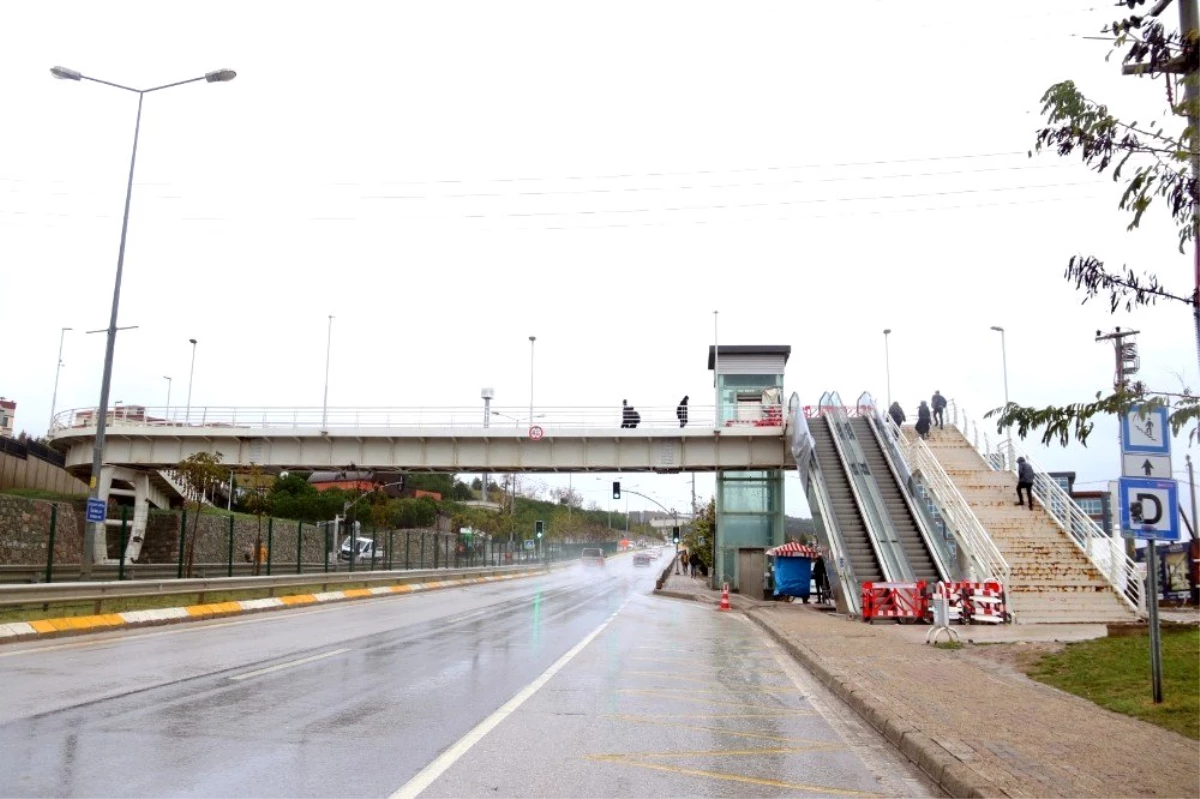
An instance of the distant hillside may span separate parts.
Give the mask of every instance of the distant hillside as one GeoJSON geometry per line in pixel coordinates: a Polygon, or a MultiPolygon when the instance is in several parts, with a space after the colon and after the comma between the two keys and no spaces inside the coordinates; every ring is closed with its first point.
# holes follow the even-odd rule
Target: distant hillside
{"type": "Polygon", "coordinates": [[[804,518],[785,516],[785,534],[789,536],[812,536],[816,534],[815,524],[811,518],[804,518]]]}

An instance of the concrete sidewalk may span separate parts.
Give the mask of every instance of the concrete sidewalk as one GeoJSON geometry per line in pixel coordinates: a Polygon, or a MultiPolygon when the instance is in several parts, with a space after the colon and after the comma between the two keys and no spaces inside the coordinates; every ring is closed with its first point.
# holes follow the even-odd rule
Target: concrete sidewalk
{"type": "MultiPolygon", "coordinates": [[[[873,626],[804,605],[763,602],[733,594],[731,604],[763,628],[809,670],[917,764],[949,794],[956,797],[1200,797],[1200,743],[1136,719],[1110,712],[1088,701],[1031,680],[1012,670],[993,668],[962,650],[941,650],[897,633],[896,626],[873,626]]],[[[660,593],[712,603],[720,597],[700,580],[672,574],[660,593]]],[[[964,640],[979,627],[956,627],[964,640]]]]}

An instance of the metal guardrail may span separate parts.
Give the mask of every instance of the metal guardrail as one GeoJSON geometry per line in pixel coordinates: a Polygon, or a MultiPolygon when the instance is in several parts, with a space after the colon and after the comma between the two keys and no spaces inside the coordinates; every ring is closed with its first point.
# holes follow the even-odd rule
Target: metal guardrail
{"type": "Polygon", "coordinates": [[[346,584],[394,584],[417,583],[432,579],[514,573],[547,566],[543,561],[514,566],[454,569],[434,569],[382,572],[345,572],[314,575],[261,576],[124,581],[120,582],[82,582],[0,586],[0,607],[29,605],[95,602],[99,606],[103,601],[131,597],[162,596],[250,590],[274,589],[320,584],[324,592],[330,586],[346,584]]]}

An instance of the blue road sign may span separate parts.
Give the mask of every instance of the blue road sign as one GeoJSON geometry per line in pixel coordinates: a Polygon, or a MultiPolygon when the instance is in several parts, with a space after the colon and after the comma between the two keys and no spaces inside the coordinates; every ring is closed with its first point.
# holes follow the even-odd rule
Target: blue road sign
{"type": "Polygon", "coordinates": [[[1122,419],[1121,430],[1123,451],[1129,453],[1170,455],[1170,434],[1167,409],[1163,407],[1157,407],[1142,413],[1142,406],[1133,405],[1122,419]]]}
{"type": "Polygon", "coordinates": [[[1119,482],[1119,509],[1122,534],[1126,537],[1172,541],[1179,541],[1181,537],[1179,518],[1178,487],[1176,481],[1122,477],[1119,482]],[[1132,513],[1134,503],[1140,503],[1141,519],[1134,520],[1132,513]]]}
{"type": "Polygon", "coordinates": [[[96,498],[88,498],[86,508],[86,520],[89,522],[104,522],[106,519],[106,504],[103,500],[96,498]]]}

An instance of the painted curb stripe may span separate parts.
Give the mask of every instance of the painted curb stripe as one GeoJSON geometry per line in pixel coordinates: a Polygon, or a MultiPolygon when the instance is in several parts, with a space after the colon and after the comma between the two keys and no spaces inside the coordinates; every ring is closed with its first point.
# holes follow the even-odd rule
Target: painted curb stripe
{"type": "Polygon", "coordinates": [[[344,599],[355,599],[391,594],[404,594],[535,576],[541,572],[529,571],[498,575],[484,575],[387,586],[243,600],[233,600],[224,602],[93,615],[34,620],[29,622],[13,622],[0,624],[0,640],[28,637],[51,636],[59,632],[84,631],[103,628],[137,626],[180,619],[202,619],[215,616],[234,615],[255,610],[299,606],[344,599]]]}

